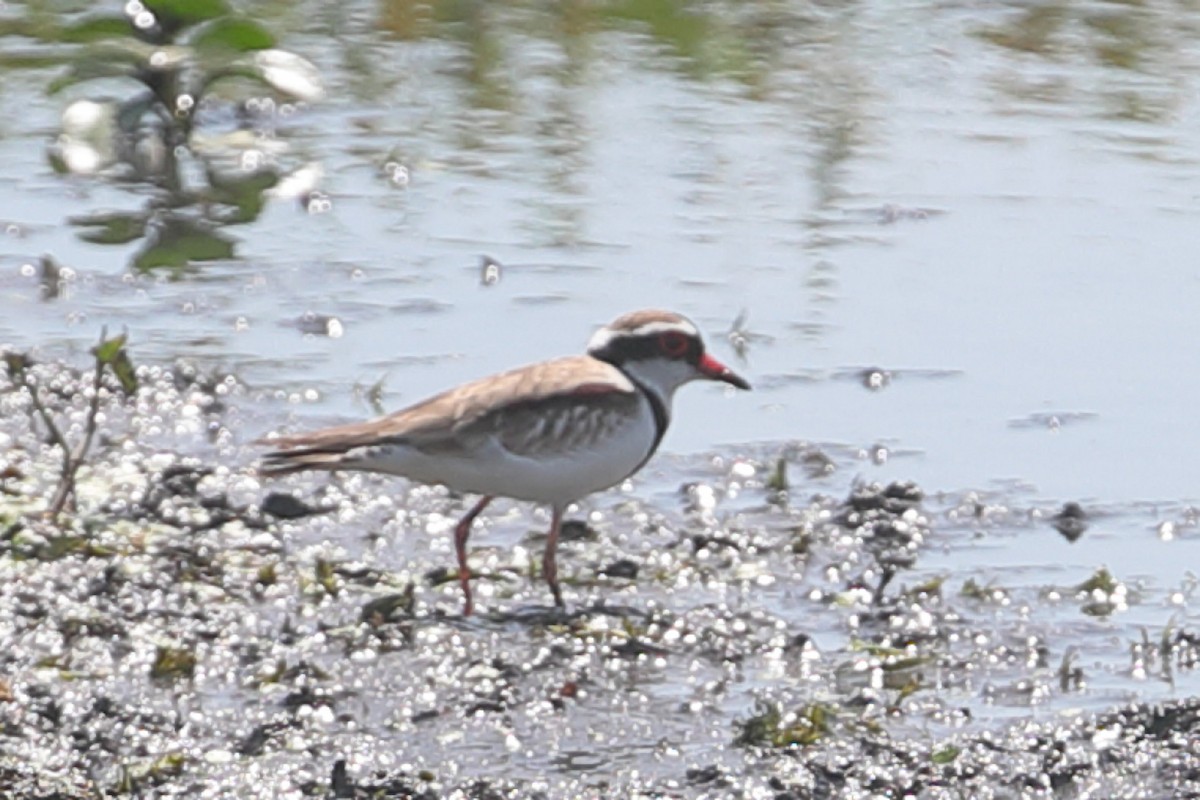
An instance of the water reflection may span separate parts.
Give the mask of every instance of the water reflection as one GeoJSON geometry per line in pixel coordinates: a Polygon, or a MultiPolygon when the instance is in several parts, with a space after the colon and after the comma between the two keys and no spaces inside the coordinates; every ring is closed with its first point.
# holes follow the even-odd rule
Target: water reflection
{"type": "Polygon", "coordinates": [[[197,263],[233,258],[234,242],[221,228],[255,221],[263,210],[266,194],[283,174],[272,154],[281,150],[267,110],[275,111],[273,100],[238,105],[231,132],[219,135],[201,131],[203,111],[229,108],[225,85],[253,82],[259,91],[296,101],[318,101],[324,92],[314,66],[300,56],[274,48],[274,37],[255,21],[234,15],[222,2],[194,5],[157,2],[126,4],[123,15],[71,15],[28,31],[36,39],[74,43],[64,71],[49,84],[51,94],[102,80],[120,79],[126,93],[118,99],[91,97],[72,101],[63,111],[61,132],[47,151],[52,167],[64,174],[108,177],[150,198],[135,211],[98,211],[70,217],[84,241],[110,246],[141,242],[129,264],[136,272],[168,268],[176,274],[197,263]]]}
{"type": "Polygon", "coordinates": [[[1053,69],[1051,73],[1035,74],[1028,68],[996,78],[996,87],[1016,100],[1059,105],[1078,102],[1080,97],[1096,106],[1096,114],[1105,119],[1140,122],[1167,122],[1177,112],[1187,93],[1177,78],[1190,62],[1196,24],[1167,5],[1114,2],[1083,4],[1056,3],[1036,5],[1012,4],[1004,19],[978,27],[978,37],[1000,48],[1036,56],[1041,66],[1053,69]],[[1094,64],[1104,68],[1104,80],[1098,81],[1085,67],[1094,64]]]}
{"type": "MultiPolygon", "coordinates": [[[[8,156],[54,125],[44,109],[70,110],[62,131],[83,144],[62,157],[71,178],[38,183],[18,170],[2,189],[11,200],[31,187],[45,209],[15,222],[35,232],[8,257],[23,267],[48,250],[89,280],[120,258],[133,270],[208,280],[136,279],[137,305],[125,283],[104,282],[103,296],[59,298],[63,315],[142,314],[148,329],[170,332],[182,307],[201,334],[161,338],[161,347],[231,364],[292,395],[319,384],[320,413],[348,414],[349,388],[399,364],[406,396],[570,348],[580,329],[630,302],[683,303],[712,330],[724,330],[743,308],[750,316],[717,345],[749,359],[768,390],[760,414],[727,416],[718,396],[693,401],[720,423],[668,444],[684,451],[727,441],[816,436],[854,443],[891,442],[932,453],[922,465],[951,483],[984,483],[995,475],[1069,474],[1050,466],[1082,437],[1030,437],[1016,429],[1071,422],[1020,416],[1041,409],[1097,409],[1097,437],[1121,421],[1182,418],[1138,408],[1111,384],[1154,385],[1154,359],[1134,356],[1140,344],[1187,328],[1180,300],[1193,284],[1178,254],[1196,158],[1187,97],[1195,74],[1185,46],[1196,15],[1157,4],[930,6],[624,0],[562,3],[371,0],[357,3],[256,7],[256,19],[328,69],[330,102],[307,108],[265,98],[264,82],[280,65],[231,55],[262,78],[228,77],[188,115],[182,150],[167,125],[184,95],[144,90],[137,82],[81,83],[36,106],[35,121],[0,143],[8,156]],[[336,339],[292,323],[307,312],[345,323],[336,339]],[[66,213],[80,239],[64,243],[52,232],[66,213]],[[89,198],[70,194],[90,170],[89,198]],[[100,89],[126,92],[128,104],[101,97],[100,89]],[[1031,457],[1028,447],[1061,448],[1031,457]]],[[[104,32],[81,16],[17,25],[12,6],[0,11],[0,30],[18,44],[0,57],[42,87],[54,79],[37,73],[92,51],[71,37],[104,32]]],[[[28,323],[24,306],[10,329],[60,337],[58,319],[28,323]]],[[[132,68],[144,42],[136,37],[122,69],[132,68]]],[[[169,49],[160,70],[190,63],[169,49]]],[[[38,296],[32,276],[16,292],[38,296]]]]}

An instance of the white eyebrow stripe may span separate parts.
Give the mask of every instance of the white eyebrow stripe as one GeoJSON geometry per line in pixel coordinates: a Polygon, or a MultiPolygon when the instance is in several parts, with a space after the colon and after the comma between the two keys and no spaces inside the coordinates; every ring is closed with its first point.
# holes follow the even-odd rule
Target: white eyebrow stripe
{"type": "Polygon", "coordinates": [[[699,336],[699,331],[691,324],[685,321],[670,321],[672,322],[658,321],[641,325],[627,332],[628,335],[640,336],[645,335],[673,331],[681,332],[693,336],[699,336]]]}
{"type": "Polygon", "coordinates": [[[594,352],[606,349],[614,337],[613,331],[607,327],[602,327],[595,332],[589,340],[587,347],[587,352],[594,352]]]}
{"type": "Polygon", "coordinates": [[[699,338],[699,332],[695,326],[685,321],[656,321],[643,324],[631,329],[618,331],[606,326],[596,331],[589,341],[587,348],[589,352],[603,350],[615,339],[629,337],[638,337],[669,332],[677,332],[694,337],[699,338]]]}

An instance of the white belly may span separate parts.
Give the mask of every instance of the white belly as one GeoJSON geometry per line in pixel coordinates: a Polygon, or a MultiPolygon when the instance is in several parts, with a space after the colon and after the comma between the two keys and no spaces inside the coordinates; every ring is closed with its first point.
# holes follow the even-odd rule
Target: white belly
{"type": "Polygon", "coordinates": [[[635,471],[647,457],[656,437],[655,423],[647,401],[643,399],[636,414],[629,416],[626,422],[612,428],[609,435],[593,440],[589,447],[554,453],[545,452],[529,457],[517,455],[502,447],[495,438],[489,437],[469,452],[430,454],[401,445],[374,449],[368,462],[355,466],[403,476],[422,483],[443,484],[457,491],[499,496],[554,505],[565,505],[589,494],[616,485],[635,471]]]}

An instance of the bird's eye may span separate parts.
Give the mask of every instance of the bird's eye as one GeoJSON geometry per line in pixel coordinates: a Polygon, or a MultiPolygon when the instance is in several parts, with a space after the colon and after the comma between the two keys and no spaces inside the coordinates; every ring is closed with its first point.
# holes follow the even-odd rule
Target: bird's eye
{"type": "Polygon", "coordinates": [[[659,346],[661,351],[667,356],[673,358],[679,358],[683,356],[687,353],[689,346],[688,338],[680,332],[666,332],[659,335],[659,346]]]}

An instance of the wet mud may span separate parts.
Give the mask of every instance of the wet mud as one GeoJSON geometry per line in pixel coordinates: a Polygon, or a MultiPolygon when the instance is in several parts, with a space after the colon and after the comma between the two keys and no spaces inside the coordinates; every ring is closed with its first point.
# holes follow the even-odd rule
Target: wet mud
{"type": "MultiPolygon", "coordinates": [[[[874,484],[855,479],[854,454],[806,443],[763,444],[693,457],[662,457],[631,483],[589,499],[574,512],[559,555],[568,610],[554,610],[536,570],[548,520],[543,510],[499,502],[482,517],[472,544],[477,616],[462,618],[449,531],[471,499],[378,476],[302,476],[264,483],[255,473],[251,440],[265,432],[252,392],[235,379],[180,366],[138,368],[139,389],[127,399],[115,384],[104,386],[97,440],[78,476],[77,508],[53,523],[41,513],[56,485],[61,457],[32,413],[28,394],[0,377],[0,797],[66,800],[103,797],[374,798],[1126,798],[1200,797],[1200,701],[1185,696],[1141,702],[1137,683],[1100,701],[1086,692],[1096,668],[1076,655],[1095,635],[1160,683],[1195,672],[1200,641],[1184,615],[1137,640],[1061,623],[1063,611],[1090,622],[1140,598],[1112,575],[1046,593],[922,566],[931,555],[956,547],[964,528],[983,527],[1016,513],[971,492],[937,496],[911,483],[874,484]]],[[[84,430],[91,374],[45,363],[30,368],[68,439],[84,430]]]]}

